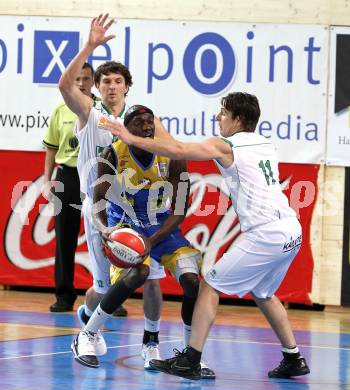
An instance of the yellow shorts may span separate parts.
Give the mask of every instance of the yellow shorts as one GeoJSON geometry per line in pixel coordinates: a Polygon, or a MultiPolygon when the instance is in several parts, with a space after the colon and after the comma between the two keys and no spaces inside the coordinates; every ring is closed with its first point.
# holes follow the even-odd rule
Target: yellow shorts
{"type": "MultiPolygon", "coordinates": [[[[110,268],[110,279],[111,285],[115,284],[119,279],[128,273],[131,269],[132,268],[126,268],[128,269],[122,268],[120,268],[113,265],[111,265],[110,268]]],[[[144,264],[150,267],[150,256],[147,256],[142,264],[144,264]]]]}
{"type": "Polygon", "coordinates": [[[187,269],[189,264],[183,264],[183,262],[187,263],[188,261],[191,263],[189,267],[193,267],[193,258],[195,258],[195,262],[197,265],[199,271],[202,259],[200,251],[191,247],[186,246],[179,248],[170,254],[166,254],[161,257],[161,263],[171,274],[173,276],[179,277],[177,270],[179,266],[184,267],[187,269]]]}

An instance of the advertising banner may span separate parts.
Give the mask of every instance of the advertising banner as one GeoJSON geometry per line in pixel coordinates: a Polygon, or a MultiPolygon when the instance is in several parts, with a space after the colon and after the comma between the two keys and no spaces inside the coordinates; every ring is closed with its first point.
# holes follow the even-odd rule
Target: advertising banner
{"type": "Polygon", "coordinates": [[[342,270],[341,293],[341,306],[350,306],[350,282],[349,284],[350,276],[350,169],[348,166],[345,170],[345,185],[344,208],[344,217],[343,240],[343,249],[342,270]]]}
{"type": "Polygon", "coordinates": [[[328,165],[350,166],[350,116],[349,112],[350,102],[350,80],[349,76],[350,60],[350,27],[332,27],[330,37],[330,58],[328,115],[327,138],[327,152],[326,161],[328,165]]]}
{"type": "MultiPolygon", "coordinates": [[[[219,134],[215,116],[220,108],[220,98],[232,91],[243,91],[258,95],[262,113],[257,131],[274,142],[278,150],[280,161],[288,163],[322,163],[325,158],[325,131],[326,121],[328,44],[329,32],[327,27],[314,25],[281,25],[234,23],[130,20],[120,20],[110,28],[110,34],[116,34],[116,38],[97,48],[88,60],[94,67],[107,60],[118,60],[130,67],[134,82],[128,97],[129,104],[146,104],[152,108],[172,135],[183,140],[197,140],[219,134]]],[[[87,38],[91,20],[84,18],[58,18],[15,16],[1,16],[0,49],[0,87],[3,92],[0,97],[0,149],[35,151],[41,150],[41,140],[48,123],[49,115],[61,99],[57,86],[61,74],[87,38]]]]}
{"type": "MultiPolygon", "coordinates": [[[[40,192],[43,180],[44,153],[13,151],[0,151],[0,177],[2,185],[2,206],[0,210],[0,234],[3,239],[0,245],[0,284],[30,286],[54,286],[54,269],[55,237],[53,227],[52,211],[40,192]]],[[[241,233],[238,221],[222,179],[212,162],[190,162],[189,167],[191,174],[191,204],[186,218],[182,225],[182,231],[192,244],[203,253],[203,274],[232,246],[241,233]]],[[[310,244],[310,224],[318,189],[317,182],[318,165],[288,164],[280,164],[280,178],[281,184],[293,207],[296,211],[303,227],[303,241],[301,249],[278,292],[280,298],[289,302],[310,303],[309,295],[312,285],[313,259],[310,244]]],[[[76,260],[75,288],[88,288],[91,284],[90,267],[84,233],[82,226],[79,238],[76,260]]],[[[168,277],[162,281],[162,292],[169,294],[182,294],[181,289],[174,278],[168,277]]]]}

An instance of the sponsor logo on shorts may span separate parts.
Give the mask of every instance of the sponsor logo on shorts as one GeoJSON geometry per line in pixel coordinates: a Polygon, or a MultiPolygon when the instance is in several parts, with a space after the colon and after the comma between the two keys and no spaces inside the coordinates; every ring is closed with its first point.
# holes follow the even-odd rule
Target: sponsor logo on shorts
{"type": "Polygon", "coordinates": [[[215,269],[212,269],[212,270],[208,272],[208,276],[213,279],[214,278],[216,277],[216,273],[217,274],[215,269]]]}
{"type": "Polygon", "coordinates": [[[295,239],[293,240],[291,237],[291,241],[284,243],[283,250],[283,252],[288,252],[301,245],[302,241],[302,234],[295,239]]]}

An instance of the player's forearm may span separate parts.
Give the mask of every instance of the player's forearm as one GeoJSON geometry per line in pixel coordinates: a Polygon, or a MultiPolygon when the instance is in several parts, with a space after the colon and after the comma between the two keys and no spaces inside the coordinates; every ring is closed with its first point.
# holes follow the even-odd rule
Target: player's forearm
{"type": "Polygon", "coordinates": [[[132,136],[132,144],[137,147],[154,154],[169,157],[174,160],[182,159],[180,151],[181,147],[179,142],[171,138],[165,140],[156,138],[152,139],[145,138],[136,136],[132,136]]]}
{"type": "Polygon", "coordinates": [[[179,225],[184,220],[184,216],[174,215],[172,214],[166,219],[158,231],[150,237],[150,239],[152,247],[156,245],[162,240],[169,236],[179,225]]]}
{"type": "Polygon", "coordinates": [[[193,160],[202,161],[221,158],[226,154],[232,155],[232,149],[227,144],[215,137],[199,143],[191,142],[183,142],[175,140],[174,138],[170,136],[166,139],[159,139],[155,138],[153,139],[140,137],[133,135],[128,135],[127,143],[157,155],[165,156],[169,157],[173,160],[193,160]],[[225,145],[226,150],[224,150],[221,144],[225,145]]]}
{"type": "Polygon", "coordinates": [[[155,135],[157,138],[161,138],[168,141],[169,139],[173,139],[173,138],[165,128],[164,126],[158,117],[154,117],[155,129],[155,135]]]}
{"type": "Polygon", "coordinates": [[[178,141],[171,137],[165,139],[161,139],[155,138],[153,139],[140,137],[132,135],[130,138],[131,144],[135,146],[151,153],[171,158],[173,160],[206,160],[220,156],[219,152],[212,153],[212,151],[207,148],[203,148],[200,143],[186,143],[178,141]]]}
{"type": "Polygon", "coordinates": [[[83,47],[70,63],[63,73],[60,79],[59,83],[59,87],[62,92],[66,92],[75,87],[75,80],[79,75],[83,66],[86,61],[88,57],[93,51],[95,47],[86,43],[83,47]]]}

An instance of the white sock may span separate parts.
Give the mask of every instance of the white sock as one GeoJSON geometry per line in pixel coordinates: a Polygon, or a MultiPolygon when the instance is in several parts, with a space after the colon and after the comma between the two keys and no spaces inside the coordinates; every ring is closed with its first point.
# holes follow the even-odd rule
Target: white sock
{"type": "Polygon", "coordinates": [[[148,331],[149,332],[159,332],[160,328],[160,319],[156,321],[153,321],[145,317],[144,318],[144,330],[148,331]]]}
{"type": "Polygon", "coordinates": [[[191,333],[191,326],[189,325],[183,324],[183,330],[184,344],[185,348],[189,345],[189,341],[191,333]]]}
{"type": "Polygon", "coordinates": [[[93,313],[93,310],[90,310],[86,304],[85,302],[84,308],[85,314],[89,317],[91,317],[93,313]]]}
{"type": "Polygon", "coordinates": [[[298,353],[299,352],[299,348],[297,346],[293,348],[288,348],[282,347],[282,352],[292,354],[298,353]]]}
{"type": "Polygon", "coordinates": [[[98,305],[96,309],[93,313],[88,323],[84,328],[83,330],[95,333],[102,327],[106,320],[112,317],[112,314],[108,314],[101,309],[100,305],[98,305]]]}

